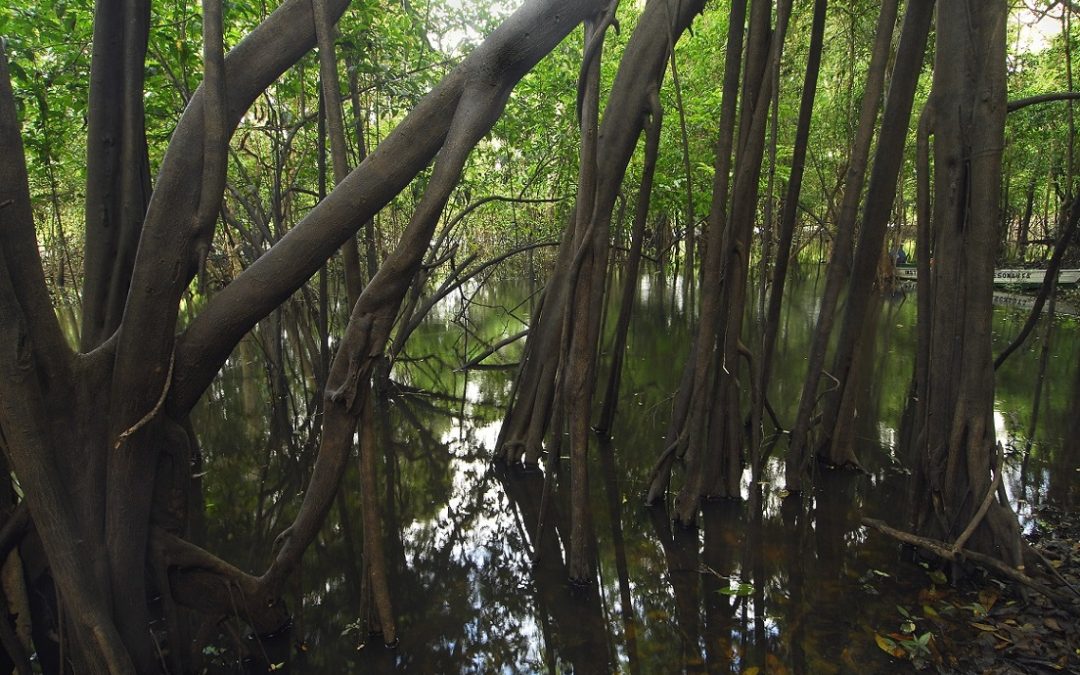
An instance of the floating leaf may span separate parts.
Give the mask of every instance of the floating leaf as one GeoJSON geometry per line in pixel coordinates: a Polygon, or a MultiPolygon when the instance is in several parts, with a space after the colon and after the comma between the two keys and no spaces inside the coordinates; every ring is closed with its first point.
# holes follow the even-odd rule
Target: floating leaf
{"type": "Polygon", "coordinates": [[[875,642],[880,649],[890,655],[897,658],[904,658],[906,654],[904,650],[893,640],[876,633],[875,634],[875,642]]]}

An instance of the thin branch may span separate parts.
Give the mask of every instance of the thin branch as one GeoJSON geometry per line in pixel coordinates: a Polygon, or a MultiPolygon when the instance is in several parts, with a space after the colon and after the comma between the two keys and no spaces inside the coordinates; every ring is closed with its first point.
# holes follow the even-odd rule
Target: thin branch
{"type": "Polygon", "coordinates": [[[486,349],[479,355],[468,361],[458,368],[456,372],[466,371],[480,365],[482,361],[496,353],[504,347],[509,345],[525,337],[529,334],[529,328],[507,337],[497,342],[486,349]]]}

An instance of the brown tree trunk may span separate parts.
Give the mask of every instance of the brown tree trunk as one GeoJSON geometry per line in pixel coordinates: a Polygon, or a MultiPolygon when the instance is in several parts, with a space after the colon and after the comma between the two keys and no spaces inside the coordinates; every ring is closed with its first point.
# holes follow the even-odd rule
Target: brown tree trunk
{"type": "MultiPolygon", "coordinates": [[[[704,4],[701,0],[679,4],[669,0],[652,0],[646,7],[622,57],[598,134],[594,164],[583,161],[575,220],[564,236],[554,276],[549,284],[539,316],[534,318],[510,411],[505,418],[498,443],[503,460],[536,462],[553,411],[563,410],[569,421],[572,465],[579,467],[577,481],[584,481],[584,453],[587,448],[598,334],[611,218],[628,163],[651,112],[650,100],[661,81],[673,38],[678,39],[704,4]],[[553,363],[552,353],[567,355],[553,363]],[[587,175],[595,171],[595,188],[587,175]]],[[[584,580],[588,570],[581,567],[585,556],[572,557],[570,568],[576,579],[584,580]]],[[[580,520],[575,522],[574,549],[581,553],[582,531],[576,529],[580,520]]],[[[573,491],[578,500],[584,500],[584,482],[579,482],[573,491]]],[[[562,433],[558,425],[552,424],[554,433],[562,433]]]]}
{"type": "Polygon", "coordinates": [[[897,182],[902,166],[916,87],[921,73],[934,7],[934,0],[909,0],[906,11],[865,203],[857,248],[853,262],[844,314],[831,372],[837,386],[826,394],[818,454],[831,466],[858,466],[853,443],[840,440],[854,438],[853,432],[844,428],[853,423],[858,387],[849,387],[848,374],[858,370],[854,363],[859,354],[858,344],[875,292],[878,266],[882,256],[889,219],[896,196],[897,182]]]}
{"type": "Polygon", "coordinates": [[[779,229],[779,236],[770,294],[756,372],[755,398],[751,408],[751,441],[754,478],[756,483],[760,448],[764,434],[762,427],[766,394],[772,373],[772,363],[786,282],[809,141],[809,136],[824,41],[824,32],[828,0],[815,0],[806,72],[794,145],[787,191],[784,199],[779,229]]]}
{"type": "Polygon", "coordinates": [[[612,360],[603,404],[596,430],[601,437],[610,438],[618,402],[623,363],[634,300],[637,290],[645,227],[647,222],[658,151],[662,121],[662,110],[657,91],[650,98],[651,118],[646,130],[646,142],[643,171],[635,210],[629,255],[622,272],[623,276],[619,313],[612,345],[612,360]]]}
{"type": "MultiPolygon", "coordinates": [[[[721,281],[721,266],[724,231],[727,226],[727,204],[734,139],[746,17],[747,0],[733,0],[729,12],[725,71],[715,164],[713,191],[702,271],[702,302],[697,341],[701,339],[700,335],[707,330],[706,339],[710,345],[714,340],[719,308],[716,303],[721,281]]],[[[664,450],[653,471],[646,501],[652,505],[667,493],[673,463],[685,456],[690,433],[700,430],[701,418],[688,420],[690,401],[701,396],[703,406],[709,365],[707,359],[698,357],[696,342],[692,347],[675,403],[664,450]],[[683,427],[691,424],[698,424],[684,434],[683,427]]],[[[697,415],[704,415],[703,410],[698,410],[697,415]]]]}
{"type": "Polygon", "coordinates": [[[817,401],[818,391],[841,289],[850,269],[856,217],[864,180],[868,158],[884,86],[886,67],[898,10],[898,0],[885,0],[881,6],[867,79],[862,101],[858,128],[852,148],[844,183],[844,197],[840,211],[819,314],[807,361],[807,373],[796,418],[791,433],[786,465],[786,481],[788,489],[794,491],[801,490],[806,461],[806,448],[814,409],[817,401]]]}
{"type": "Polygon", "coordinates": [[[88,108],[85,273],[81,348],[85,353],[104,342],[120,325],[145,214],[151,193],[148,153],[144,124],[143,97],[144,61],[147,45],[151,4],[149,0],[101,0],[95,4],[94,39],[88,108]]]}
{"type": "MultiPolygon", "coordinates": [[[[315,29],[318,44],[320,81],[331,151],[334,182],[335,186],[345,179],[349,172],[348,158],[340,82],[338,74],[335,46],[335,25],[327,16],[326,0],[312,0],[315,29]]],[[[354,234],[341,248],[349,308],[353,306],[363,290],[363,276],[357,244],[357,238],[354,234]]]]}
{"type": "Polygon", "coordinates": [[[966,547],[1016,566],[1024,563],[1018,521],[993,475],[1002,471],[993,422],[994,380],[991,351],[993,231],[998,219],[1006,98],[1005,35],[1008,7],[1004,0],[958,0],[937,6],[937,49],[932,96],[936,113],[934,128],[935,199],[933,208],[934,240],[929,316],[920,315],[920,323],[929,323],[926,403],[916,446],[918,461],[914,478],[913,526],[916,534],[955,543],[966,532],[966,547]]]}

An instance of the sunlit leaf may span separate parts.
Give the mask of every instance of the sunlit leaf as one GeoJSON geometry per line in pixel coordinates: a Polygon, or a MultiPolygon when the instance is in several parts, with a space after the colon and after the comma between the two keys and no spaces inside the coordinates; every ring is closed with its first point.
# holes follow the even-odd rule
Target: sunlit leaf
{"type": "Polygon", "coordinates": [[[752,584],[744,583],[740,583],[738,586],[721,589],[717,591],[720,594],[729,596],[746,597],[752,595],[755,589],[752,584]]]}

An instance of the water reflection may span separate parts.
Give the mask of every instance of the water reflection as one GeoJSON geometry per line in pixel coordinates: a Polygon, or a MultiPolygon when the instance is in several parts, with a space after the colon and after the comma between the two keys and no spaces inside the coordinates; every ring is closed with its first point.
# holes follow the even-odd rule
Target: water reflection
{"type": "MultiPolygon", "coordinates": [[[[911,377],[915,338],[915,302],[900,292],[884,299],[859,354],[864,368],[849,438],[867,474],[819,471],[816,490],[802,500],[781,493],[782,458],[769,457],[759,486],[744,480],[744,494],[764,507],[751,513],[745,502],[706,503],[699,530],[673,527],[664,508],[645,508],[641,498],[652,463],[660,450],[690,333],[678,285],[645,278],[631,328],[620,407],[610,443],[596,443],[591,454],[592,517],[599,582],[582,590],[566,584],[564,502],[556,481],[544,532],[538,532],[545,475],[493,468],[488,461],[511,385],[522,342],[511,343],[483,361],[488,367],[459,370],[488,347],[522,329],[537,290],[528,280],[475,286],[441,304],[411,339],[395,368],[379,418],[380,476],[384,539],[402,643],[392,651],[368,635],[356,461],[352,462],[339,505],[306,560],[290,601],[307,648],[299,665],[308,672],[564,672],[695,673],[888,671],[891,662],[874,644],[873,632],[897,630],[897,609],[928,582],[920,569],[898,564],[897,548],[859,527],[863,514],[902,525],[908,469],[898,441],[911,377]]],[[[274,536],[293,515],[312,460],[317,342],[302,336],[302,321],[286,321],[277,355],[272,335],[240,346],[194,419],[205,453],[206,527],[210,547],[255,572],[265,563],[274,536]]],[[[1080,457],[1080,328],[1077,317],[1058,313],[1049,347],[1038,425],[1030,430],[1043,329],[997,373],[999,436],[1010,455],[1006,486],[1025,516],[1049,501],[1070,509],[1080,504],[1076,467],[1080,457]]],[[[793,420],[818,306],[815,269],[793,282],[782,323],[770,400],[782,422],[793,420]]],[[[1005,346],[1025,319],[1022,309],[996,308],[995,348],[1005,346]]]]}

